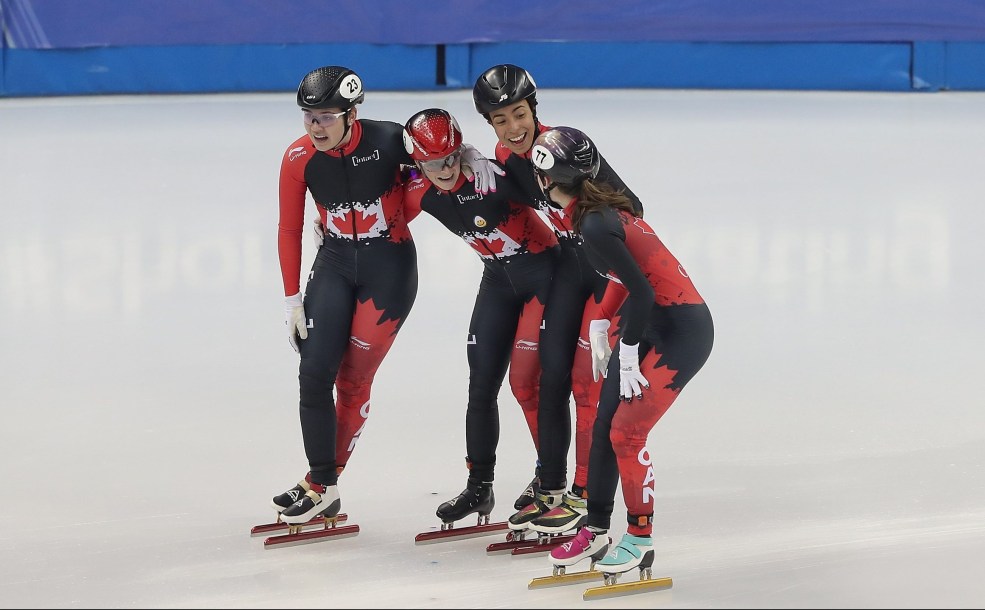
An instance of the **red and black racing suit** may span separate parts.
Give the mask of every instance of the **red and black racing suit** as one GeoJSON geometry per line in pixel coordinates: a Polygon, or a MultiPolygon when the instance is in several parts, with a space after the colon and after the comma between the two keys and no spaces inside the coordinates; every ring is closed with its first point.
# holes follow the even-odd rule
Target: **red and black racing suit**
{"type": "Polygon", "coordinates": [[[620,400],[619,345],[613,350],[603,384],[593,433],[588,480],[588,525],[608,530],[617,486],[620,482],[627,511],[628,533],[634,535],[651,535],[654,509],[654,470],[646,442],[650,431],[709,357],[714,339],[713,321],[709,309],[681,264],[664,245],[647,222],[622,210],[607,207],[585,213],[580,229],[586,253],[594,268],[611,279],[605,299],[606,304],[623,300],[621,338],[628,345],[639,344],[640,370],[650,386],[642,391],[642,398],[626,402],[620,400]]]}
{"type": "Polygon", "coordinates": [[[418,287],[417,252],[404,216],[401,165],[413,163],[402,143],[402,125],[389,121],[355,120],[351,127],[351,140],[342,148],[319,153],[306,135],[293,142],[283,157],[280,173],[280,211],[278,246],[285,296],[298,294],[306,190],[310,192],[325,228],[324,242],[317,252],[305,287],[304,306],[309,336],[300,343],[299,389],[301,430],[312,482],[327,485],[336,485],[338,474],[348,461],[369,414],[371,386],[376,372],[415,302],[418,287]],[[333,397],[333,386],[337,393],[337,404],[333,397]]]}
{"type": "MultiPolygon", "coordinates": [[[[569,215],[548,202],[536,181],[529,151],[523,156],[516,155],[500,142],[496,149],[496,157],[520,184],[523,191],[545,215],[558,237],[562,252],[545,308],[540,350],[542,370],[539,413],[540,447],[540,487],[547,490],[562,490],[567,482],[567,460],[571,439],[571,416],[568,398],[573,393],[576,417],[574,484],[582,488],[587,487],[587,472],[593,427],[601,384],[593,381],[588,327],[591,320],[605,317],[600,306],[608,281],[593,270],[583,251],[580,237],[573,233],[569,215]]],[[[642,212],[642,205],[637,197],[623,182],[603,157],[596,180],[608,183],[616,190],[622,190],[642,212]]],[[[614,337],[619,325],[618,315],[613,318],[609,333],[614,337]]],[[[539,133],[549,130],[547,126],[538,124],[539,133]]]]}
{"type": "Polygon", "coordinates": [[[538,343],[543,311],[559,251],[557,239],[507,176],[497,182],[498,190],[484,195],[476,192],[473,184],[461,174],[451,191],[441,190],[424,177],[408,182],[405,193],[406,218],[409,222],[423,210],[441,222],[448,230],[462,238],[479,255],[484,267],[468,330],[467,353],[470,372],[468,402],[466,414],[466,446],[471,480],[477,483],[493,481],[497,447],[500,435],[498,395],[508,369],[511,389],[522,409],[536,449],[538,445],[538,409],[540,370],[538,343]]]}

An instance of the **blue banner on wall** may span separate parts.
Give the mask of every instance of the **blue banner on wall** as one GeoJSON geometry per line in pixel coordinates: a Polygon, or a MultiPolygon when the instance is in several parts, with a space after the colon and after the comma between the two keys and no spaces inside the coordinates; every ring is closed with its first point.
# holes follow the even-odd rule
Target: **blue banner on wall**
{"type": "Polygon", "coordinates": [[[368,43],[418,45],[535,41],[625,42],[644,41],[791,42],[985,41],[985,0],[575,0],[540,2],[528,0],[478,0],[454,2],[409,2],[405,0],[370,0],[346,3],[316,0],[0,0],[0,19],[5,47],[24,49],[63,49],[114,46],[368,43]]]}

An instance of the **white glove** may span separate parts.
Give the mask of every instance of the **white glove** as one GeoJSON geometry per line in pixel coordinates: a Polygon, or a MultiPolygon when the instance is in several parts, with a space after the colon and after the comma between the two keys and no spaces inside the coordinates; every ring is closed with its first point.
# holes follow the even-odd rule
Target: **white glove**
{"type": "Polygon", "coordinates": [[[467,143],[462,145],[463,149],[462,158],[463,162],[472,169],[473,177],[469,180],[474,182],[476,191],[482,194],[496,191],[496,175],[505,176],[505,171],[485,157],[472,145],[467,143]]]}
{"type": "Polygon", "coordinates": [[[620,394],[623,400],[631,402],[634,397],[638,399],[642,398],[642,389],[649,389],[649,383],[639,370],[639,344],[629,346],[620,340],[619,351],[620,373],[620,394]]]}
{"type": "Polygon", "coordinates": [[[324,228],[321,222],[321,218],[316,216],[313,220],[314,229],[313,240],[315,244],[316,248],[320,248],[323,243],[324,239],[324,228]]]}
{"type": "Polygon", "coordinates": [[[608,330],[610,326],[609,320],[605,319],[597,319],[591,321],[589,327],[589,336],[592,354],[592,365],[593,379],[597,382],[600,377],[604,378],[607,376],[607,367],[611,354],[611,350],[608,339],[608,330]]]}
{"type": "Polygon", "coordinates": [[[286,324],[288,328],[288,335],[290,343],[295,352],[299,353],[300,349],[298,339],[307,339],[307,332],[306,317],[303,305],[302,296],[300,292],[295,295],[291,296],[285,298],[285,302],[286,324]]]}

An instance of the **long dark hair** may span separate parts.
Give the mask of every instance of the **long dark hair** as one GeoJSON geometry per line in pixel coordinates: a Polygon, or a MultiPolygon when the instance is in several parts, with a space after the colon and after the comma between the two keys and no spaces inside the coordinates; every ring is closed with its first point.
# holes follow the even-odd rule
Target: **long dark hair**
{"type": "Polygon", "coordinates": [[[638,217],[642,215],[637,213],[631,200],[624,194],[623,190],[616,190],[608,182],[585,179],[578,184],[572,185],[557,185],[557,188],[567,194],[578,198],[572,215],[572,226],[575,233],[579,233],[582,220],[586,213],[605,207],[610,207],[627,211],[632,215],[638,217]]]}

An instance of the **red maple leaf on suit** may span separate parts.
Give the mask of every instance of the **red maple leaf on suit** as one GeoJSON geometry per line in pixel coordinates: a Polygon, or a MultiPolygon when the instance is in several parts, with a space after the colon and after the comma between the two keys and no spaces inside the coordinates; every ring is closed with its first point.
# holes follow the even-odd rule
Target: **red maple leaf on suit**
{"type": "Polygon", "coordinates": [[[506,244],[504,239],[498,238],[494,238],[490,240],[479,238],[482,242],[489,250],[491,252],[498,255],[503,253],[506,244]]]}
{"type": "Polygon", "coordinates": [[[351,210],[347,210],[342,216],[334,216],[332,219],[333,224],[338,228],[341,233],[349,233],[354,230],[358,236],[366,233],[377,223],[379,216],[374,212],[361,211],[355,212],[351,210]],[[353,224],[353,218],[355,218],[355,222],[353,224]]]}
{"type": "Polygon", "coordinates": [[[368,232],[379,220],[379,215],[375,212],[361,211],[356,217],[356,230],[361,234],[368,232]]]}
{"type": "Polygon", "coordinates": [[[353,328],[363,329],[358,340],[371,345],[377,345],[391,341],[398,331],[398,320],[388,315],[386,311],[387,307],[386,303],[377,304],[372,298],[367,301],[357,303],[353,318],[353,328]]]}

